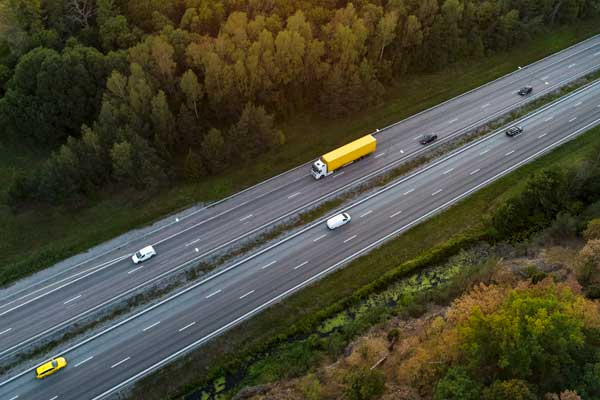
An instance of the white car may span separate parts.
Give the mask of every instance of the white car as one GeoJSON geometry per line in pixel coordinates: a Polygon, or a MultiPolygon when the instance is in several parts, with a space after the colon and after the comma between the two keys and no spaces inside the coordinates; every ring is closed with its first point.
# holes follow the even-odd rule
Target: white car
{"type": "Polygon", "coordinates": [[[131,257],[134,264],[137,264],[141,262],[145,261],[149,259],[157,254],[153,246],[146,246],[137,252],[131,257]]]}
{"type": "Polygon", "coordinates": [[[332,230],[340,227],[346,224],[351,221],[351,216],[347,213],[343,213],[338,215],[337,215],[327,220],[327,225],[330,230],[332,230]]]}

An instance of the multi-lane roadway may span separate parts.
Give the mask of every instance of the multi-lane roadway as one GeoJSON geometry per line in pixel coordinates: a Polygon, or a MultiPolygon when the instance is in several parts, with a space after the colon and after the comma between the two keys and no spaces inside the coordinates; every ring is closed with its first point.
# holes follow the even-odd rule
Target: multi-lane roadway
{"type": "MultiPolygon", "coordinates": [[[[600,124],[600,80],[516,122],[525,129],[522,134],[512,138],[505,135],[503,130],[470,144],[402,179],[344,208],[354,217],[351,223],[334,231],[328,230],[322,220],[313,224],[267,249],[240,262],[230,270],[175,294],[170,298],[100,336],[63,353],[70,361],[69,367],[44,381],[36,381],[30,370],[0,383],[0,398],[53,400],[74,399],[97,399],[105,397],[241,321],[254,315],[275,302],[323,276],[352,259],[460,200],[495,180],[595,126],[600,124]]],[[[389,154],[390,150],[384,146],[370,158],[377,161],[383,153],[389,154]]]]}
{"type": "Polygon", "coordinates": [[[377,154],[325,179],[314,181],[309,174],[309,165],[305,165],[278,176],[213,206],[202,209],[140,238],[132,240],[110,251],[69,268],[49,279],[30,279],[29,283],[0,291],[0,360],[15,354],[28,345],[48,337],[54,332],[136,291],[219,251],[223,251],[279,221],[348,187],[420,154],[425,150],[418,142],[418,137],[425,133],[438,133],[441,143],[458,136],[600,67],[600,35],[466,94],[377,132],[379,150],[377,154]],[[143,265],[133,266],[128,256],[146,244],[153,244],[159,255],[143,265]],[[526,84],[534,87],[533,95],[524,98],[517,95],[516,91],[526,84]]]}

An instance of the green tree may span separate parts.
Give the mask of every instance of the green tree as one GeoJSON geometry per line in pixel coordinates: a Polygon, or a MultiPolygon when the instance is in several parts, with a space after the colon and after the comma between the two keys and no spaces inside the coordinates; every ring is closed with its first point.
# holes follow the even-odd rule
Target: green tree
{"type": "Polygon", "coordinates": [[[489,387],[484,389],[482,399],[485,400],[504,400],[508,399],[515,400],[536,400],[537,396],[529,388],[526,381],[514,379],[516,380],[500,381],[496,381],[489,387]]]}
{"type": "Polygon", "coordinates": [[[247,160],[256,155],[264,152],[276,146],[284,143],[284,134],[274,126],[274,118],[265,111],[264,107],[258,106],[248,103],[244,109],[237,124],[231,127],[227,136],[231,149],[239,158],[247,160]]]}
{"type": "Polygon", "coordinates": [[[186,178],[191,181],[197,181],[201,178],[206,175],[206,172],[202,158],[195,152],[189,147],[188,153],[185,160],[184,167],[184,173],[186,178]]]}
{"type": "Polygon", "coordinates": [[[194,111],[196,118],[199,118],[199,104],[203,96],[203,89],[197,78],[196,74],[191,70],[187,70],[182,76],[180,82],[180,87],[186,98],[186,103],[188,108],[194,111]]]}
{"type": "Polygon", "coordinates": [[[481,384],[470,377],[467,371],[463,368],[450,368],[443,377],[436,385],[433,400],[479,400],[481,397],[481,384]]]}
{"type": "Polygon", "coordinates": [[[209,171],[213,174],[220,173],[227,165],[228,157],[227,150],[224,139],[221,133],[218,129],[212,128],[205,136],[202,141],[202,146],[201,155],[209,171]]]}
{"type": "Polygon", "coordinates": [[[154,129],[155,141],[158,148],[162,149],[171,156],[175,155],[177,142],[178,142],[175,127],[175,120],[168,103],[165,93],[160,89],[158,93],[152,100],[151,105],[151,118],[154,129]]]}
{"type": "Polygon", "coordinates": [[[115,178],[121,181],[127,181],[131,179],[135,176],[135,167],[133,157],[133,150],[131,144],[126,141],[115,143],[114,144],[110,152],[112,163],[112,167],[115,178]]]}
{"type": "Polygon", "coordinates": [[[354,400],[366,400],[375,399],[381,396],[385,390],[385,375],[381,372],[377,370],[371,370],[367,368],[359,368],[349,371],[345,378],[345,382],[347,386],[345,392],[349,399],[354,400]]]}
{"type": "Polygon", "coordinates": [[[470,374],[481,380],[506,380],[517,379],[524,380],[539,387],[542,393],[558,391],[578,381],[587,358],[596,354],[586,335],[584,303],[582,298],[575,295],[569,290],[557,291],[551,282],[526,290],[513,290],[497,312],[485,314],[475,308],[467,324],[460,330],[463,351],[468,361],[470,374]]]}

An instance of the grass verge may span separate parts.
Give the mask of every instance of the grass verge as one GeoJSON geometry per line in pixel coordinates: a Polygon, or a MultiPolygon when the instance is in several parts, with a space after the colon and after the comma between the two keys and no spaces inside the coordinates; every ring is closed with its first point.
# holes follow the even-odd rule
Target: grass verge
{"type": "MultiPolygon", "coordinates": [[[[520,65],[525,65],[577,42],[600,31],[600,20],[591,20],[576,26],[564,27],[541,34],[522,46],[509,51],[479,60],[471,60],[455,64],[438,73],[407,76],[389,88],[387,97],[381,105],[343,120],[332,121],[313,115],[301,115],[283,125],[287,139],[287,146],[276,154],[263,155],[250,165],[230,171],[224,175],[193,184],[180,183],[148,200],[141,200],[130,193],[99,195],[92,205],[76,210],[68,207],[34,208],[14,216],[7,207],[0,204],[0,238],[0,286],[30,274],[133,228],[142,226],[162,216],[200,201],[210,201],[223,197],[301,163],[362,134],[390,124],[428,108],[514,70],[520,65]]],[[[11,175],[38,162],[44,155],[29,153],[4,146],[0,150],[0,188],[4,187],[11,175]],[[20,154],[17,158],[10,154],[20,154]]]]}
{"type": "Polygon", "coordinates": [[[462,202],[358,260],[240,325],[202,347],[202,351],[197,351],[166,367],[138,384],[131,395],[133,399],[160,399],[180,397],[204,385],[212,379],[233,373],[259,354],[268,354],[270,349],[297,336],[313,331],[320,323],[357,299],[361,299],[407,273],[439,261],[484,235],[482,218],[509,197],[523,189],[528,176],[550,166],[572,166],[578,164],[600,144],[600,128],[595,128],[534,162],[523,167],[471,196],[462,202]]]}

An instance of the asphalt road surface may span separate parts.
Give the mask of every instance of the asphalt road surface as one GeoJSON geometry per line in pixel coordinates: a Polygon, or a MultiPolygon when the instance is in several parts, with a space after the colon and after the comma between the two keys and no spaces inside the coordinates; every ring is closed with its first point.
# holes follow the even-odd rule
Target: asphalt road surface
{"type": "MultiPolygon", "coordinates": [[[[36,380],[30,370],[0,383],[0,398],[12,400],[21,399],[59,400],[68,399],[98,399],[108,395],[231,327],[306,285],[311,283],[356,257],[462,199],[493,181],[595,126],[600,124],[600,80],[584,89],[568,96],[526,117],[517,123],[525,129],[522,134],[513,138],[506,136],[503,130],[488,136],[428,165],[419,171],[351,205],[346,211],[353,215],[350,223],[334,231],[329,231],[323,222],[314,224],[267,250],[250,258],[233,269],[210,280],[182,291],[126,323],[64,354],[70,363],[66,369],[42,381],[36,380]]],[[[378,155],[390,149],[384,148],[375,153],[370,160],[376,160],[378,155]]]]}
{"type": "Polygon", "coordinates": [[[310,165],[305,165],[278,176],[239,194],[178,221],[141,239],[132,241],[115,250],[71,268],[49,280],[45,279],[16,291],[8,289],[0,290],[0,361],[18,352],[26,345],[33,343],[56,330],[72,324],[83,317],[206,256],[237,242],[268,226],[332,195],[355,183],[422,153],[425,149],[418,142],[419,136],[426,133],[437,133],[442,143],[511,110],[600,67],[600,35],[569,49],[378,132],[378,151],[375,155],[345,168],[331,176],[315,181],[309,174],[310,165]],[[134,266],[129,258],[132,253],[148,244],[154,245],[159,255],[142,265],[134,266]],[[515,93],[523,85],[533,85],[533,95],[523,98],[515,93]]]}

